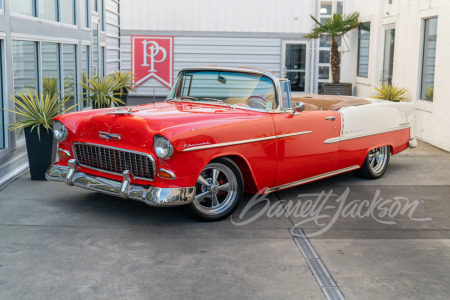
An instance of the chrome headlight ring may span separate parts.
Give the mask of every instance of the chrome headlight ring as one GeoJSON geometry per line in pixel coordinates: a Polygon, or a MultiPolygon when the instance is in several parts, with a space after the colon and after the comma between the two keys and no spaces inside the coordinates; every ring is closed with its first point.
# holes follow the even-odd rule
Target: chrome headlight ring
{"type": "Polygon", "coordinates": [[[164,137],[160,135],[156,135],[154,138],[154,149],[156,156],[157,156],[162,159],[169,159],[173,156],[174,149],[172,145],[169,140],[164,137]]]}
{"type": "Polygon", "coordinates": [[[63,141],[67,138],[68,134],[68,129],[60,122],[56,120],[54,120],[53,123],[53,134],[55,138],[58,142],[62,142],[63,141]]]}

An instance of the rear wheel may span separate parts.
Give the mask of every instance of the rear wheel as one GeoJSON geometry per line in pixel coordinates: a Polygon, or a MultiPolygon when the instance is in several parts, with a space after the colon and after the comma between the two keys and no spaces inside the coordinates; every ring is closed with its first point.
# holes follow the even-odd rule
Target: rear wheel
{"type": "Polygon", "coordinates": [[[360,169],[354,171],[355,175],[362,178],[371,179],[375,179],[379,178],[383,175],[387,168],[390,158],[390,146],[382,146],[384,147],[375,148],[370,150],[363,164],[360,169]]]}
{"type": "Polygon", "coordinates": [[[243,181],[241,172],[234,162],[225,158],[220,158],[208,164],[204,169],[197,180],[196,189],[196,194],[193,202],[186,207],[188,211],[196,217],[203,220],[210,221],[220,220],[231,215],[238,206],[241,200],[243,193],[243,181]]]}

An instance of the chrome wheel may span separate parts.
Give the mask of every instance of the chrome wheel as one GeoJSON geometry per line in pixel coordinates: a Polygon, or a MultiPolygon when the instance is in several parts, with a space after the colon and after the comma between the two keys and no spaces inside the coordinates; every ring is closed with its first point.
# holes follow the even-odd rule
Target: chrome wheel
{"type": "Polygon", "coordinates": [[[376,175],[382,173],[385,169],[387,165],[389,158],[389,154],[390,154],[388,146],[384,146],[382,147],[381,147],[370,150],[368,157],[370,170],[376,175]]]}
{"type": "Polygon", "coordinates": [[[238,197],[238,182],[235,174],[228,166],[218,163],[211,163],[206,166],[197,180],[196,189],[196,195],[192,205],[202,214],[213,216],[220,215],[228,211],[233,205],[238,197]]]}

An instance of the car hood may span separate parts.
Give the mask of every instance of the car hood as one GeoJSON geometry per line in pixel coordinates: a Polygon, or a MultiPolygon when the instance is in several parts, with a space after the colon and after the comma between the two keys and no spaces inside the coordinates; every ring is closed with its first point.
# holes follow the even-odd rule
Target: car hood
{"type": "MultiPolygon", "coordinates": [[[[220,135],[212,132],[235,131],[240,138],[254,138],[252,133],[242,133],[242,126],[252,126],[254,120],[271,118],[269,113],[248,110],[223,106],[203,104],[174,102],[170,103],[160,103],[120,108],[123,112],[131,107],[131,114],[114,114],[115,108],[96,110],[67,114],[57,118],[62,122],[74,133],[73,142],[79,142],[107,144],[127,148],[131,150],[141,151],[152,146],[154,135],[159,134],[169,139],[178,150],[182,149],[189,145],[195,145],[205,143],[211,143],[226,142],[226,140],[220,140],[220,135]],[[120,139],[100,137],[99,133],[106,133],[120,136],[120,139]]],[[[273,130],[268,130],[267,134],[273,134],[273,130]]],[[[259,126],[260,130],[266,126],[259,126]]]]}

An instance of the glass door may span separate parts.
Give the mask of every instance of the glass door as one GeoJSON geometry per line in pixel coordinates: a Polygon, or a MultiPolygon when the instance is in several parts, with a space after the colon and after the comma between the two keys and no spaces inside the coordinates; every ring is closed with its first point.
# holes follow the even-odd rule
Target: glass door
{"type": "Polygon", "coordinates": [[[382,77],[382,81],[383,83],[392,84],[393,70],[394,57],[395,35],[395,27],[385,28],[384,54],[383,69],[382,77]]]}
{"type": "Polygon", "coordinates": [[[283,72],[284,77],[290,80],[291,88],[291,92],[308,92],[309,88],[308,87],[309,77],[306,71],[308,65],[306,60],[307,56],[307,43],[291,42],[283,42],[283,72]]]}

